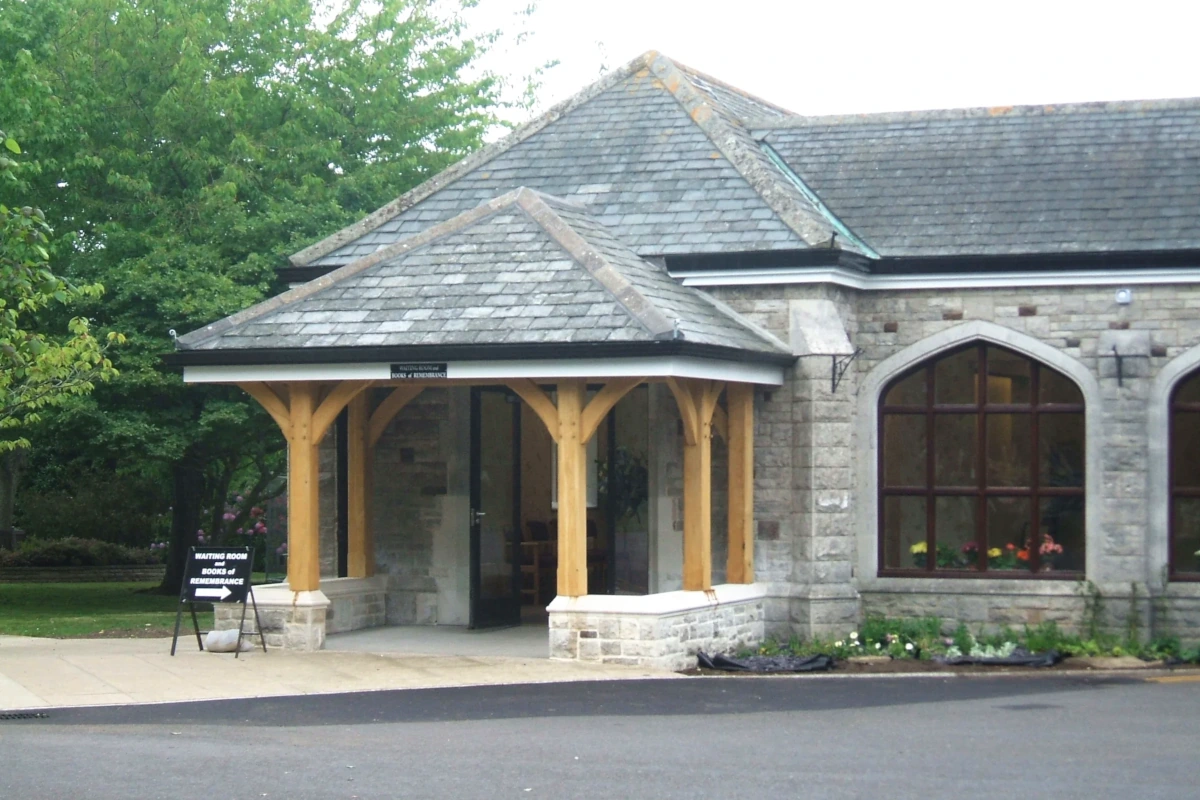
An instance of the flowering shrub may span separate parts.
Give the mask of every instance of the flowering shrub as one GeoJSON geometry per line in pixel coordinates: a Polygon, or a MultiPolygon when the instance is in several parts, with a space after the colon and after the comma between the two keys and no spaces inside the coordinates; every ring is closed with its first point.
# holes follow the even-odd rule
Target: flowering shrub
{"type": "MultiPolygon", "coordinates": [[[[992,547],[987,550],[987,561],[989,570],[1009,570],[1023,568],[1029,569],[1031,565],[1030,553],[1034,543],[1030,537],[1021,549],[1011,542],[1001,547],[992,547]]],[[[973,541],[968,541],[957,550],[947,545],[938,544],[936,548],[936,564],[937,568],[967,569],[974,568],[979,562],[979,545],[973,541]]],[[[1050,534],[1044,532],[1038,548],[1044,570],[1052,567],[1055,557],[1064,553],[1062,545],[1056,542],[1050,534]]],[[[910,552],[914,565],[919,568],[926,568],[928,551],[927,543],[922,541],[911,545],[910,552]]]]}

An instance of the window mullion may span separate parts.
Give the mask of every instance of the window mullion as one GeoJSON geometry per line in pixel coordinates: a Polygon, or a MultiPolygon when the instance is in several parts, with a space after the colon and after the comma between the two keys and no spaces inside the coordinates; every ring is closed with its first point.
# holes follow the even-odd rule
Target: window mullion
{"type": "Polygon", "coordinates": [[[1030,556],[1031,572],[1036,574],[1041,572],[1040,550],[1042,537],[1040,527],[1040,434],[1039,427],[1040,419],[1038,406],[1040,375],[1040,365],[1036,362],[1031,362],[1031,418],[1030,429],[1031,433],[1030,474],[1031,503],[1030,520],[1030,556]]]}
{"type": "Polygon", "coordinates": [[[977,396],[976,418],[977,434],[977,484],[978,494],[976,500],[976,540],[978,544],[977,563],[978,571],[985,572],[987,567],[986,552],[988,547],[987,502],[987,447],[986,414],[984,410],[987,402],[988,379],[987,346],[980,343],[978,353],[977,396]]]}
{"type": "Polygon", "coordinates": [[[936,429],[934,410],[935,400],[935,363],[930,363],[926,368],[926,440],[927,444],[926,477],[926,571],[935,571],[937,566],[936,551],[936,512],[935,477],[936,429]]]}

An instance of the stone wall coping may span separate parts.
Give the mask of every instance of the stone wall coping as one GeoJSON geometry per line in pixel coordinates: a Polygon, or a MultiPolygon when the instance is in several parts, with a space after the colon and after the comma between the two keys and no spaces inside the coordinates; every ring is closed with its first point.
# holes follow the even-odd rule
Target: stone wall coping
{"type": "Polygon", "coordinates": [[[872,579],[860,579],[858,590],[860,594],[909,594],[1001,596],[1061,596],[1068,597],[1079,596],[1078,580],[1053,581],[1049,580],[921,578],[876,578],[872,579]]]}
{"type": "Polygon", "coordinates": [[[293,592],[286,583],[258,585],[254,587],[254,597],[258,606],[287,606],[325,608],[330,605],[330,600],[321,590],[311,591],[293,592]]]}
{"type": "Polygon", "coordinates": [[[721,584],[707,591],[675,591],[644,595],[589,595],[577,597],[556,597],[547,608],[550,613],[583,613],[658,616],[700,610],[712,609],[718,606],[761,600],[767,596],[767,588],[761,584],[721,584]]]}
{"type": "Polygon", "coordinates": [[[362,578],[323,578],[320,582],[320,591],[331,599],[338,597],[386,591],[387,577],[382,575],[377,575],[372,577],[362,578]]]}

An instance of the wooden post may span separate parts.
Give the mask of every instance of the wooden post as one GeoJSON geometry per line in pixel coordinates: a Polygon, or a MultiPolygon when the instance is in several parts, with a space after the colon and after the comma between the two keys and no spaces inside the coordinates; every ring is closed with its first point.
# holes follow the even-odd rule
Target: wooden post
{"type": "Polygon", "coordinates": [[[714,381],[694,379],[668,379],[668,384],[676,398],[684,428],[684,482],[683,589],[694,591],[711,590],[711,456],[712,420],[722,385],[714,381]]]}
{"type": "Polygon", "coordinates": [[[288,585],[293,592],[314,591],[319,588],[319,484],[318,440],[314,435],[313,419],[317,403],[317,385],[313,383],[290,383],[289,387],[291,435],[288,451],[289,474],[288,493],[288,585]]]}
{"type": "Polygon", "coordinates": [[[258,401],[279,425],[288,443],[288,585],[294,591],[316,591],[319,587],[319,443],[342,409],[372,385],[373,381],[356,380],[337,383],[322,399],[321,384],[313,382],[296,382],[287,384],[286,400],[270,384],[262,382],[246,382],[237,385],[258,401]]]}
{"type": "Polygon", "coordinates": [[[348,544],[347,573],[349,577],[362,578],[373,576],[375,568],[371,508],[374,450],[373,444],[368,440],[370,423],[369,395],[365,392],[356,396],[348,405],[348,472],[347,479],[348,501],[348,544]]]}
{"type": "Polygon", "coordinates": [[[582,596],[587,594],[586,531],[586,441],[582,435],[582,417],[585,395],[585,383],[581,380],[561,381],[557,387],[558,396],[557,413],[559,426],[557,490],[558,496],[558,556],[557,593],[562,596],[582,596]]]}
{"type": "Polygon", "coordinates": [[[754,583],[754,542],[753,521],[754,457],[753,386],[749,384],[732,383],[727,386],[728,413],[726,441],[728,445],[729,468],[728,473],[728,536],[727,583],[754,583]]]}

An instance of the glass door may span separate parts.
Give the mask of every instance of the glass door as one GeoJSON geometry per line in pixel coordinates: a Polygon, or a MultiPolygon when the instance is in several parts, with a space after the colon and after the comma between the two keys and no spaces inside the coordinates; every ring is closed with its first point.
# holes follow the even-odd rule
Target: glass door
{"type": "Polygon", "coordinates": [[[473,387],[471,397],[470,534],[471,574],[470,628],[478,628],[520,625],[520,405],[515,395],[501,387],[473,387]]]}

